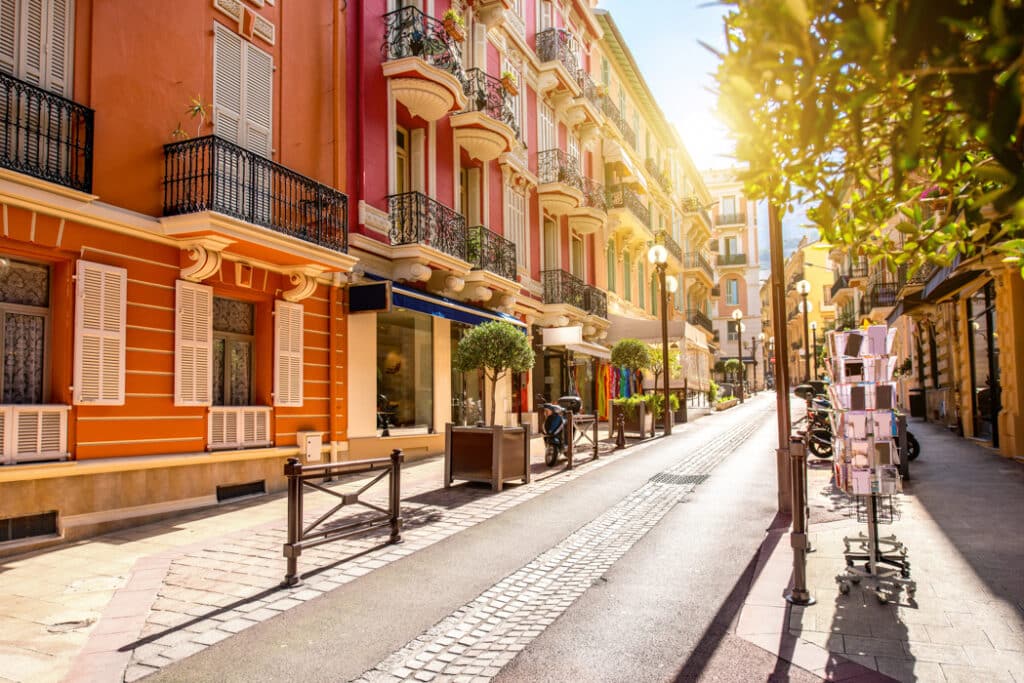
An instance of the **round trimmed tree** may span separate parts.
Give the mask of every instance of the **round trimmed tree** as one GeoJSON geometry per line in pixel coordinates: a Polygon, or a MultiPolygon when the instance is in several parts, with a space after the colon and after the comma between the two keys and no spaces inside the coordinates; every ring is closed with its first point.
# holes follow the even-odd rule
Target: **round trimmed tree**
{"type": "Polygon", "coordinates": [[[634,372],[650,366],[649,346],[635,338],[624,338],[615,343],[611,350],[611,362],[614,366],[624,368],[634,372]]]}
{"type": "Polygon", "coordinates": [[[486,380],[490,382],[491,424],[495,424],[496,414],[496,397],[495,393],[497,381],[509,371],[516,372],[524,372],[534,367],[535,355],[525,334],[512,324],[502,321],[491,321],[476,326],[469,330],[458,343],[453,358],[453,367],[461,372],[483,369],[486,380]]]}

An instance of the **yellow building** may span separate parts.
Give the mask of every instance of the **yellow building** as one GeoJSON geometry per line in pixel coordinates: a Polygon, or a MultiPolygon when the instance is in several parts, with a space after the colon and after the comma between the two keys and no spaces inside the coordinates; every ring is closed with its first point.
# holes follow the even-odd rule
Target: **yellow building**
{"type": "Polygon", "coordinates": [[[834,275],[830,262],[831,245],[822,241],[810,242],[805,236],[795,251],[787,260],[785,267],[786,287],[787,333],[790,350],[789,356],[791,385],[795,385],[824,374],[825,368],[815,362],[816,350],[821,348],[826,330],[834,328],[837,307],[831,302],[834,275]],[[798,284],[804,280],[810,285],[805,299],[798,290],[798,284]],[[804,300],[808,306],[806,325],[803,310],[804,300]],[[805,357],[805,352],[810,353],[810,358],[805,357]]]}

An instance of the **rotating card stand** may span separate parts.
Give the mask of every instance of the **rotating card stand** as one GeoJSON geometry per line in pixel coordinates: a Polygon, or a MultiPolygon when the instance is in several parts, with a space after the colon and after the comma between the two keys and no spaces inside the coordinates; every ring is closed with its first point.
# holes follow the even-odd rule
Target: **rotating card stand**
{"type": "Polygon", "coordinates": [[[912,599],[916,591],[916,583],[910,579],[910,565],[906,548],[894,535],[880,536],[879,525],[892,523],[899,515],[895,497],[902,490],[897,443],[905,444],[905,421],[895,414],[895,386],[891,381],[895,360],[890,355],[894,332],[883,326],[873,326],[864,331],[830,332],[828,340],[836,382],[829,387],[833,406],[834,470],[836,486],[849,495],[858,520],[866,524],[866,531],[843,539],[846,569],[835,577],[841,594],[849,594],[851,586],[862,582],[872,590],[880,602],[885,603],[903,588],[912,599]]]}

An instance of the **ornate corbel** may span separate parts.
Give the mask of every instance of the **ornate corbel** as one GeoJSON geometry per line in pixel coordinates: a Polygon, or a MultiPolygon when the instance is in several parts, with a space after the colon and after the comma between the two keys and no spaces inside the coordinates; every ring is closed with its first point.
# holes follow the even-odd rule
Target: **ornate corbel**
{"type": "Polygon", "coordinates": [[[283,298],[288,302],[297,303],[309,297],[315,292],[317,284],[317,277],[323,272],[321,268],[308,267],[300,270],[292,271],[289,275],[289,280],[294,288],[287,290],[282,293],[283,298]]]}
{"type": "Polygon", "coordinates": [[[185,255],[192,263],[181,268],[179,275],[181,279],[192,282],[199,283],[219,272],[222,264],[221,250],[225,245],[202,242],[195,242],[184,248],[185,255]]]}

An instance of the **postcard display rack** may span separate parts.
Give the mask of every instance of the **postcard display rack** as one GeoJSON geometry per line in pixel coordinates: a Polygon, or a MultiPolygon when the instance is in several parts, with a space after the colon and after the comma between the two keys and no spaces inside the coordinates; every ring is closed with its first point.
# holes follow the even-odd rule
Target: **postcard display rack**
{"type": "Polygon", "coordinates": [[[902,491],[897,443],[903,441],[904,422],[897,419],[895,411],[896,386],[893,380],[896,358],[890,355],[895,332],[880,324],[860,330],[828,332],[828,342],[834,381],[829,387],[833,410],[831,414],[834,439],[834,473],[837,487],[853,498],[859,518],[866,522],[868,533],[844,538],[846,570],[835,578],[842,594],[849,593],[851,585],[863,581],[873,589],[879,601],[884,602],[902,586],[912,598],[917,586],[910,578],[910,568],[906,548],[893,536],[879,537],[878,524],[892,523],[895,513],[894,496],[902,491]]]}

